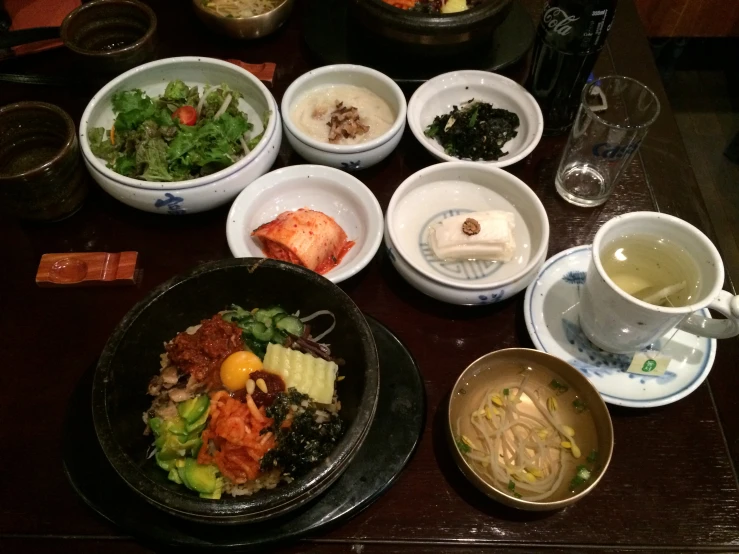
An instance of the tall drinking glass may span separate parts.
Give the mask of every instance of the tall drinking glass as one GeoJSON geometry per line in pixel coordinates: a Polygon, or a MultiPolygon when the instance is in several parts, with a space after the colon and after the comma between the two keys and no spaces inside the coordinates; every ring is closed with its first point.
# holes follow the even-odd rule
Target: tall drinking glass
{"type": "Polygon", "coordinates": [[[633,79],[621,76],[608,76],[593,81],[584,87],[581,97],[581,103],[556,175],[556,188],[560,195],[570,203],[585,207],[593,207],[604,203],[611,194],[618,179],[633,157],[660,111],[660,105],[656,96],[648,87],[633,79]]]}

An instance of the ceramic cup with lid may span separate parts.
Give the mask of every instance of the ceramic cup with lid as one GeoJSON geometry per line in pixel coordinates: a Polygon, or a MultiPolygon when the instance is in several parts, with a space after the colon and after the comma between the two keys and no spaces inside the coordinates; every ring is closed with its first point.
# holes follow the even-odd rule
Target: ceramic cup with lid
{"type": "Polygon", "coordinates": [[[679,218],[655,212],[634,212],[613,218],[601,227],[594,239],[592,255],[580,301],[580,322],[585,335],[598,347],[614,353],[631,353],[647,348],[674,327],[701,336],[716,338],[729,338],[739,334],[739,298],[722,289],[724,281],[724,267],[716,247],[701,231],[679,218]],[[698,292],[688,305],[675,307],[654,305],[642,301],[621,290],[607,274],[603,265],[602,254],[609,244],[617,238],[634,234],[655,236],[668,239],[682,248],[697,265],[699,284],[698,292]],[[707,319],[695,313],[705,308],[715,310],[724,315],[726,319],[707,319]]]}

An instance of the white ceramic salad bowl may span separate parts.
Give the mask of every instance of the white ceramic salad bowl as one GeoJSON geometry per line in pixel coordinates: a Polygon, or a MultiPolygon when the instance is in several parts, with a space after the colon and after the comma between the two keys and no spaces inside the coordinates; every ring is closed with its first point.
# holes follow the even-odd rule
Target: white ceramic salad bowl
{"type": "Polygon", "coordinates": [[[94,96],[83,113],[79,128],[80,141],[84,161],[93,178],[107,192],[120,201],[135,208],[154,213],[178,215],[205,211],[229,202],[252,181],[268,171],[276,159],[282,139],[282,129],[277,104],[272,95],[258,79],[239,66],[220,60],[201,57],[178,57],[160,60],[139,66],[115,78],[94,96]],[[149,182],[120,175],[107,167],[104,161],[93,155],[87,137],[89,129],[96,127],[110,128],[115,118],[110,100],[116,92],[139,88],[151,96],[161,95],[168,83],[177,78],[190,86],[197,85],[202,92],[203,86],[225,84],[243,94],[238,106],[254,127],[252,131],[254,135],[264,131],[264,135],[256,147],[246,156],[227,168],[207,176],[185,181],[171,182],[149,182]],[[266,129],[262,123],[262,116],[269,113],[266,129]]]}
{"type": "Polygon", "coordinates": [[[422,292],[441,301],[463,305],[478,305],[499,302],[516,294],[528,286],[538,273],[546,258],[549,239],[549,224],[545,210],[537,196],[523,181],[501,169],[471,162],[451,162],[431,166],[412,175],[397,188],[386,211],[385,242],[391,261],[400,274],[413,286],[422,292]],[[447,261],[437,259],[428,245],[427,240],[429,226],[447,217],[463,213],[483,210],[501,210],[513,212],[516,224],[514,235],[516,242],[516,252],[511,262],[503,263],[478,261],[447,261]]]}
{"type": "Polygon", "coordinates": [[[459,161],[459,159],[447,154],[442,146],[436,139],[427,137],[424,132],[436,117],[449,113],[456,106],[473,99],[490,103],[496,108],[503,108],[519,115],[520,124],[517,136],[505,144],[502,148],[507,154],[495,161],[484,161],[476,162],[497,167],[504,167],[520,161],[534,150],[542,136],[544,123],[542,113],[535,99],[521,85],[510,79],[494,73],[472,70],[464,70],[443,74],[429,80],[418,88],[408,103],[408,124],[415,137],[433,156],[442,161],[459,161]]]}
{"type": "Polygon", "coordinates": [[[326,66],[313,70],[301,76],[288,87],[281,102],[285,135],[289,143],[300,156],[310,162],[351,171],[367,168],[380,162],[396,148],[402,137],[405,126],[407,107],[405,98],[399,86],[390,78],[376,70],[362,66],[346,64],[326,66]],[[378,95],[386,102],[395,114],[395,119],[390,129],[380,136],[367,142],[351,145],[334,144],[324,143],[309,136],[296,127],[290,116],[299,100],[306,94],[317,88],[338,85],[352,85],[366,88],[378,95]]]}
{"type": "Polygon", "coordinates": [[[229,247],[234,257],[264,257],[258,241],[250,236],[252,231],[261,225],[273,220],[281,213],[306,207],[321,212],[333,218],[355,244],[336,267],[323,275],[336,284],[355,275],[371,261],[379,248],[383,233],[383,217],[381,208],[374,194],[359,180],[345,172],[334,168],[316,165],[299,165],[279,169],[262,176],[241,192],[231,207],[226,224],[226,230],[229,247]]]}

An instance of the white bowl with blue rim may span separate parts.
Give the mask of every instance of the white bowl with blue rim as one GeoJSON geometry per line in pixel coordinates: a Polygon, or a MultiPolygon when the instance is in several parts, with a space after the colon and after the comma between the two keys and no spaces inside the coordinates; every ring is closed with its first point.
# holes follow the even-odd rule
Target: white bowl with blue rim
{"type": "MultiPolygon", "coordinates": [[[[634,356],[604,351],[590,342],[579,325],[579,305],[581,289],[585,282],[592,248],[589,244],[564,250],[548,259],[535,279],[528,287],[524,301],[524,318],[531,339],[538,350],[557,356],[576,368],[588,378],[607,403],[634,408],[651,408],[676,402],[696,390],[708,377],[714,362],[716,351],[716,340],[675,329],[670,331],[643,353],[648,356],[660,355],[671,359],[664,374],[652,375],[627,371],[634,356]]],[[[708,309],[700,311],[702,316],[711,318],[708,309]]]]}
{"type": "Polygon", "coordinates": [[[401,140],[405,126],[407,110],[407,104],[403,93],[398,85],[386,75],[369,67],[347,64],[338,64],[321,67],[308,72],[297,79],[286,90],[281,103],[285,136],[291,146],[301,157],[310,162],[350,171],[365,169],[380,162],[392,153],[401,140]],[[311,137],[299,129],[291,119],[290,115],[295,109],[301,98],[315,89],[341,85],[351,85],[365,88],[376,94],[386,102],[395,116],[393,123],[385,133],[369,141],[350,145],[325,143],[311,137]]]}
{"type": "Polygon", "coordinates": [[[118,76],[102,88],[87,105],[80,123],[79,132],[84,161],[94,180],[113,197],[130,206],[148,212],[171,215],[202,212],[230,202],[251,182],[268,171],[276,160],[282,139],[282,128],[277,104],[272,95],[262,83],[250,73],[237,65],[220,60],[202,57],[177,57],[159,60],[136,67],[118,76]],[[98,158],[92,153],[87,139],[88,129],[96,127],[110,128],[115,118],[111,103],[113,93],[139,88],[152,97],[161,95],[169,82],[176,78],[191,86],[197,85],[202,93],[203,86],[225,84],[244,95],[239,101],[239,108],[247,114],[248,120],[254,127],[251,132],[255,135],[264,131],[264,136],[252,151],[232,165],[210,175],[185,181],[171,182],[151,182],[120,175],[107,167],[105,161],[98,158]],[[269,114],[266,129],[262,122],[263,114],[269,114]]]}
{"type": "Polygon", "coordinates": [[[228,215],[226,230],[229,247],[234,257],[264,257],[258,240],[251,236],[252,231],[263,224],[272,221],[283,212],[306,208],[322,212],[335,220],[354,244],[337,266],[325,273],[325,277],[335,283],[341,282],[355,275],[370,263],[379,248],[383,233],[383,216],[379,203],[373,193],[360,181],[352,175],[334,168],[317,165],[297,165],[279,169],[262,176],[241,192],[232,205],[228,215]]]}
{"type": "Polygon", "coordinates": [[[435,117],[449,113],[454,108],[472,99],[493,104],[493,108],[502,108],[517,114],[520,122],[517,135],[501,148],[507,153],[497,160],[475,162],[498,167],[503,167],[516,163],[530,154],[538,144],[542,136],[544,125],[543,115],[538,104],[531,94],[521,85],[510,79],[494,73],[476,70],[462,70],[443,74],[429,80],[419,87],[412,96],[408,104],[408,124],[415,137],[433,156],[442,161],[457,161],[458,159],[446,153],[442,145],[434,138],[430,138],[425,135],[426,128],[434,121],[435,117]]]}
{"type": "Polygon", "coordinates": [[[448,303],[464,305],[478,305],[499,302],[516,294],[528,286],[535,277],[546,259],[549,239],[549,223],[545,209],[536,194],[522,181],[508,172],[495,167],[469,162],[450,162],[430,166],[412,175],[398,187],[392,197],[386,213],[386,243],[391,261],[401,275],[413,286],[425,294],[448,303]],[[482,261],[449,261],[436,258],[428,243],[428,231],[431,226],[445,218],[465,213],[486,210],[502,210],[514,213],[516,250],[513,260],[506,263],[482,261]]]}

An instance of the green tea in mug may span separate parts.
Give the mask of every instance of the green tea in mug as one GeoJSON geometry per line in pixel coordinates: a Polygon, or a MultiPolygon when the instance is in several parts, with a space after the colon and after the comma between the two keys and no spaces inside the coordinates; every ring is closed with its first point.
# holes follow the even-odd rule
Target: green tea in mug
{"type": "Polygon", "coordinates": [[[623,236],[606,245],[600,256],[604,271],[618,287],[631,296],[650,304],[669,307],[682,307],[697,301],[700,287],[700,274],[697,264],[681,246],[667,239],[647,234],[634,234],[623,236]]]}

